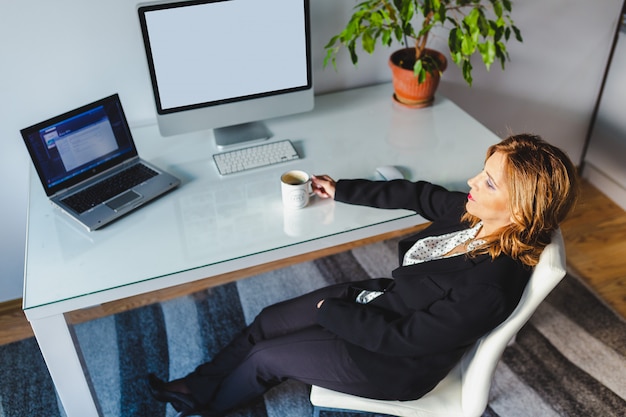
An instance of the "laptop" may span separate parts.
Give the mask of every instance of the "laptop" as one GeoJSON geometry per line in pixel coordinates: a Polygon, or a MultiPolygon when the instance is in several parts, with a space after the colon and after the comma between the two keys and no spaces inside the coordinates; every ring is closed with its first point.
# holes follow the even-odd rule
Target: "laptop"
{"type": "Polygon", "coordinates": [[[79,108],[21,130],[22,136],[40,180],[47,195],[54,204],[91,232],[119,218],[179,185],[181,180],[139,158],[118,94],[115,94],[79,108]]]}

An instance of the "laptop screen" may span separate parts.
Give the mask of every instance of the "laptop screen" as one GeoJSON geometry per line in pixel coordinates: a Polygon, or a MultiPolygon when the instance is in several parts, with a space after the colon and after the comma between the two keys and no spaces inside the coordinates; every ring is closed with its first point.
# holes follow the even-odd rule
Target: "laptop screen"
{"type": "Polygon", "coordinates": [[[22,135],[47,195],[51,195],[58,191],[72,186],[121,162],[137,155],[118,95],[111,96],[32,126],[21,131],[22,135]]]}

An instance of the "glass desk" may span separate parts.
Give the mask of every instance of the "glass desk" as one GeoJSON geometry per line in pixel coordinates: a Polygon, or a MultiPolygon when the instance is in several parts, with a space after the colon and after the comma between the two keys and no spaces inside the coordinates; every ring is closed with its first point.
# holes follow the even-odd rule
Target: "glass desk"
{"type": "Polygon", "coordinates": [[[178,189],[98,231],[87,232],[50,204],[33,171],[30,187],[23,308],[32,327],[60,398],[69,417],[98,416],[98,408],[81,365],[79,348],[64,314],[69,312],[324,249],[424,223],[423,218],[405,210],[382,210],[353,206],[315,198],[305,209],[294,212],[282,210],[279,175],[290,169],[301,169],[314,174],[328,174],[335,178],[374,178],[375,167],[392,164],[401,168],[410,180],[424,179],[458,190],[467,190],[466,180],[481,170],[487,147],[500,139],[450,101],[439,94],[432,107],[418,110],[408,109],[393,102],[391,84],[385,84],[318,96],[313,112],[266,121],[275,139],[291,139],[303,159],[220,178],[211,156],[217,152],[210,131],[165,138],[160,136],[156,124],[132,129],[141,156],[180,178],[183,182],[178,189]]]}

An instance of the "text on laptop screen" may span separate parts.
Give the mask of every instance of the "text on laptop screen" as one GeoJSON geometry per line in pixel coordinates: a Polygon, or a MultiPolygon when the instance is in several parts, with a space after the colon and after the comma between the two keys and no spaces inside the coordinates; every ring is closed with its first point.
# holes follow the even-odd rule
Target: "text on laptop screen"
{"type": "Polygon", "coordinates": [[[38,161],[48,187],[54,187],[61,184],[86,172],[94,170],[122,154],[135,151],[128,137],[127,127],[119,108],[115,102],[105,102],[97,106],[85,109],[81,113],[69,115],[65,118],[58,118],[51,120],[51,124],[38,126],[38,129],[31,131],[28,137],[30,144],[30,149],[38,161]]]}

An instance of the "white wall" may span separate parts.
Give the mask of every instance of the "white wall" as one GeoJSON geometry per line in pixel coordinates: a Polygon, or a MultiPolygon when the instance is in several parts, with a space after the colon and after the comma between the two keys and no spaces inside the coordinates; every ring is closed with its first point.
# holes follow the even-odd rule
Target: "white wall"
{"type": "Polygon", "coordinates": [[[523,32],[524,43],[511,43],[510,53],[511,59],[504,73],[494,66],[489,74],[481,73],[474,87],[462,90],[457,77],[442,90],[475,117],[500,136],[505,136],[509,127],[514,132],[529,131],[539,134],[552,143],[565,149],[577,165],[581,161],[584,142],[600,87],[603,73],[607,63],[613,37],[620,18],[620,12],[623,0],[601,0],[592,2],[585,0],[527,0],[514,2],[514,19],[523,32]]]}
{"type": "MultiPolygon", "coordinates": [[[[7,203],[0,218],[0,302],[21,297],[23,269],[25,225],[30,163],[19,133],[21,128],[115,92],[119,92],[131,125],[154,119],[154,109],[136,13],[137,2],[125,0],[0,0],[0,139],[3,145],[0,154],[0,191],[7,203]]],[[[478,69],[472,89],[464,86],[459,70],[452,65],[445,75],[441,91],[458,103],[493,131],[504,137],[509,127],[516,132],[529,130],[538,133],[567,150],[575,161],[580,159],[586,130],[597,94],[621,4],[620,0],[589,2],[585,0],[527,0],[515,2],[513,15],[525,38],[524,44],[510,46],[511,61],[505,73],[494,67],[489,75],[478,69]]],[[[363,56],[357,69],[353,68],[344,53],[339,63],[339,73],[330,68],[322,70],[323,44],[345,24],[355,0],[311,0],[313,37],[314,77],[316,91],[320,93],[388,81],[387,50],[381,49],[372,57],[363,56]]],[[[445,39],[441,38],[434,43],[445,44],[445,39]]]]}

